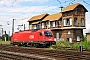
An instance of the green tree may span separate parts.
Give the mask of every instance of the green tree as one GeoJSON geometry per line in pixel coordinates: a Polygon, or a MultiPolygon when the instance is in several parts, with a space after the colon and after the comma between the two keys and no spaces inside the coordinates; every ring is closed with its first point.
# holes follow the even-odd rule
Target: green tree
{"type": "Polygon", "coordinates": [[[10,40],[10,36],[8,34],[4,34],[3,36],[2,34],[2,40],[5,41],[5,35],[6,37],[6,41],[9,41],[10,40]]]}

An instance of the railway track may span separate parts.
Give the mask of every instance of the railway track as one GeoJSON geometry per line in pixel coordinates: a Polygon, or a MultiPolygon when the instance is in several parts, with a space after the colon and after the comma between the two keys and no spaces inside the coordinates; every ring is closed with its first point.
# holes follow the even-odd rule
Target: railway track
{"type": "Polygon", "coordinates": [[[27,60],[29,59],[30,60],[30,59],[35,60],[61,60],[59,59],[64,60],[90,60],[90,52],[80,52],[66,51],[55,50],[51,50],[36,48],[24,48],[12,46],[2,45],[0,47],[0,58],[2,58],[2,54],[4,58],[6,55],[6,58],[10,58],[10,56],[14,58],[10,59],[12,60],[12,59],[21,60],[19,59],[24,60],[22,59],[27,60]],[[16,58],[17,56],[17,59],[16,58]]]}
{"type": "Polygon", "coordinates": [[[45,57],[44,57],[32,55],[25,54],[12,52],[4,51],[0,51],[0,58],[3,60],[8,60],[6,59],[11,60],[53,60],[45,57]]]}

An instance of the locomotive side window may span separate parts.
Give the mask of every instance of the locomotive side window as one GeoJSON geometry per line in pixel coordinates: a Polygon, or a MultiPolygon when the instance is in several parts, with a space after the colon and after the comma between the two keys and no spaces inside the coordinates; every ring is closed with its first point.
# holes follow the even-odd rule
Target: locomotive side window
{"type": "Polygon", "coordinates": [[[52,36],[52,32],[44,32],[45,36],[52,36]]]}
{"type": "Polygon", "coordinates": [[[42,36],[42,33],[40,33],[40,36],[42,36]]]}

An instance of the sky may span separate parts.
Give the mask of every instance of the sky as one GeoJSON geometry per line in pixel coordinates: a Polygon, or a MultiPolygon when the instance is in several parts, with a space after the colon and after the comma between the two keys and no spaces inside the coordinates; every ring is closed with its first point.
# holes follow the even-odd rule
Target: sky
{"type": "Polygon", "coordinates": [[[1,34],[2,29],[1,29],[2,27],[5,32],[6,30],[8,35],[10,30],[10,36],[12,33],[12,25],[13,19],[15,19],[14,22],[14,30],[15,32],[18,31],[18,27],[19,27],[19,29],[23,30],[23,26],[22,25],[21,27],[17,25],[20,25],[25,24],[27,30],[28,28],[28,22],[27,21],[33,16],[41,14],[49,13],[50,14],[54,14],[60,12],[60,7],[63,6],[64,8],[69,5],[71,4],[80,3],[89,11],[86,13],[86,29],[84,29],[84,34],[90,31],[90,0],[0,0],[0,36],[2,33],[1,34]]]}

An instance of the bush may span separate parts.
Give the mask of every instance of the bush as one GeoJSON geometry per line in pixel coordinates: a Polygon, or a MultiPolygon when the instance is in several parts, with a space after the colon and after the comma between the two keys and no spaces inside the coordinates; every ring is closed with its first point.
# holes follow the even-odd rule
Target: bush
{"type": "Polygon", "coordinates": [[[70,45],[68,41],[57,41],[56,44],[56,46],[67,47],[71,46],[70,45]]]}
{"type": "MultiPolygon", "coordinates": [[[[89,48],[90,44],[90,41],[87,41],[86,37],[84,37],[82,42],[80,42],[72,43],[72,44],[67,41],[68,40],[62,41],[58,41],[56,42],[56,46],[65,47],[70,47],[72,49],[80,49],[80,47],[81,45],[84,49],[89,50],[90,50],[90,46],[89,48]]],[[[57,49],[57,48],[56,47],[56,49],[57,49]]]]}
{"type": "Polygon", "coordinates": [[[90,44],[90,41],[86,41],[82,42],[82,45],[84,49],[89,50],[90,50],[90,46],[89,48],[90,44]]]}
{"type": "Polygon", "coordinates": [[[76,43],[70,44],[70,47],[74,49],[78,49],[80,46],[80,42],[78,42],[76,43]]]}

